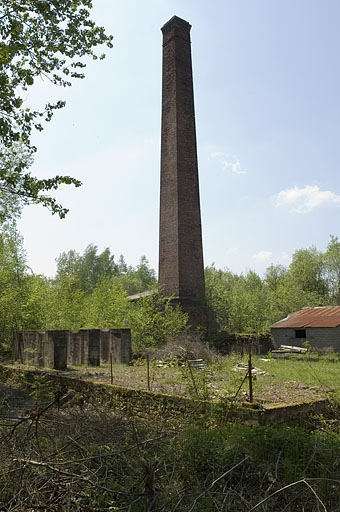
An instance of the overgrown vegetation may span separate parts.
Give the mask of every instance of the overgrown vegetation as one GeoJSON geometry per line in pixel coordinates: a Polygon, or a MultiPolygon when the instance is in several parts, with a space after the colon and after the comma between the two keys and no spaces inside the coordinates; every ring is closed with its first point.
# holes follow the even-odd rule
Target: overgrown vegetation
{"type": "MultiPolygon", "coordinates": [[[[336,393],[333,398],[333,419],[312,418],[308,428],[281,426],[251,428],[240,424],[221,425],[211,416],[199,415],[165,427],[161,416],[143,421],[125,417],[121,411],[109,409],[92,397],[61,386],[52,387],[43,376],[37,376],[25,391],[12,384],[0,384],[0,510],[23,512],[39,510],[62,512],[94,511],[234,512],[259,510],[265,512],[315,511],[338,512],[340,505],[340,406],[336,393]]],[[[27,266],[22,240],[14,225],[24,204],[39,203],[63,218],[68,211],[50,195],[62,184],[81,185],[80,181],[66,175],[38,180],[28,172],[36,149],[31,143],[32,131],[40,130],[65,103],[60,101],[35,108],[24,103],[23,97],[39,76],[61,87],[70,86],[72,78],[83,78],[86,57],[98,58],[94,51],[99,46],[112,47],[112,38],[90,18],[91,0],[31,0],[27,2],[3,0],[0,7],[0,129],[0,352],[3,357],[9,349],[14,330],[37,329],[66,329],[92,327],[131,327],[135,353],[170,348],[163,343],[184,333],[188,318],[168,300],[155,293],[132,303],[128,295],[156,289],[156,276],[144,256],[136,268],[127,265],[121,255],[117,261],[108,248],[99,254],[96,245],[89,245],[82,255],[71,250],[58,256],[56,275],[52,278],[34,274],[27,266]]],[[[304,306],[340,304],[340,241],[332,236],[324,254],[314,248],[297,250],[289,267],[270,266],[263,279],[254,272],[238,275],[211,267],[206,269],[207,296],[211,322],[217,331],[244,332],[265,332],[271,323],[304,306]]],[[[297,357],[286,363],[270,360],[265,363],[273,395],[273,382],[295,381],[323,387],[339,387],[336,355],[320,358],[309,354],[303,361],[297,357]]],[[[179,379],[185,383],[187,393],[195,398],[216,399],[217,388],[221,390],[220,399],[240,389],[241,376],[231,372],[235,359],[231,357],[212,363],[208,373],[192,373],[189,366],[176,367],[179,379]],[[220,377],[211,388],[213,373],[220,377]]],[[[157,372],[163,371],[162,384],[166,392],[168,375],[154,363],[151,386],[159,379],[157,372]]],[[[258,378],[255,393],[264,390],[266,379],[258,378]]],[[[186,346],[182,356],[186,361],[192,348],[186,346]]]]}
{"type": "Polygon", "coordinates": [[[49,393],[46,383],[35,381],[30,393],[34,398],[34,409],[12,415],[15,393],[3,403],[0,425],[2,470],[0,474],[0,496],[2,509],[19,512],[41,508],[53,511],[105,511],[114,510],[181,512],[203,511],[235,512],[256,510],[270,512],[298,511],[302,510],[336,512],[340,502],[339,458],[340,440],[339,417],[335,417],[331,424],[316,417],[308,429],[281,425],[254,428],[238,424],[218,425],[208,416],[165,427],[162,417],[141,423],[131,418],[126,418],[117,411],[110,410],[88,396],[63,389],[46,404],[49,393]]]}
{"type": "MultiPolygon", "coordinates": [[[[112,381],[115,386],[140,390],[147,390],[168,395],[183,396],[206,400],[233,402],[244,402],[249,400],[249,379],[245,377],[248,370],[248,357],[235,353],[228,356],[220,356],[202,346],[189,353],[184,351],[178,344],[177,351],[169,352],[167,343],[163,349],[151,353],[148,361],[145,357],[135,360],[132,366],[114,364],[112,368],[112,381]],[[203,365],[196,365],[201,359],[191,359],[198,354],[204,356],[203,365]]],[[[254,402],[268,405],[301,403],[319,399],[330,399],[334,396],[340,396],[340,376],[338,368],[340,360],[337,354],[322,355],[314,354],[312,358],[307,355],[291,355],[285,359],[264,358],[260,356],[252,356],[254,402]]],[[[89,366],[69,368],[68,374],[87,380],[109,384],[111,380],[111,366],[107,364],[100,367],[89,366]]],[[[33,364],[27,364],[24,368],[34,368],[33,364]]]]}
{"type": "MultiPolygon", "coordinates": [[[[90,244],[81,255],[73,250],[60,254],[58,258],[56,275],[52,278],[33,274],[27,266],[22,239],[13,227],[5,224],[2,230],[0,248],[0,302],[2,303],[0,341],[3,347],[9,344],[13,330],[22,329],[64,329],[118,327],[128,327],[132,329],[134,348],[139,351],[160,345],[168,338],[183,332],[186,325],[186,316],[177,308],[173,309],[170,302],[156,294],[144,297],[133,303],[127,297],[148,290],[157,290],[156,274],[143,255],[135,268],[127,264],[121,254],[117,260],[108,247],[99,253],[97,246],[90,244]]],[[[218,332],[238,332],[247,333],[268,331],[270,325],[293,311],[305,306],[334,305],[340,303],[338,292],[340,288],[340,241],[332,236],[324,254],[313,248],[296,250],[290,267],[272,266],[268,268],[263,279],[251,270],[245,275],[236,275],[227,270],[218,270],[213,267],[206,268],[206,291],[211,327],[218,332]]]]}
{"type": "Polygon", "coordinates": [[[55,277],[50,279],[40,275],[34,275],[27,266],[21,238],[15,230],[7,228],[0,237],[0,326],[0,343],[3,353],[9,350],[14,330],[50,329],[111,328],[131,328],[134,347],[136,351],[161,344],[167,336],[175,336],[186,328],[187,316],[177,307],[172,307],[170,301],[156,293],[144,297],[137,301],[130,301],[128,295],[147,290],[157,290],[157,280],[145,257],[141,257],[139,264],[135,268],[126,264],[122,255],[117,262],[108,248],[99,254],[96,246],[89,245],[82,256],[74,251],[61,254],[57,261],[57,272],[55,277]]]}
{"type": "Polygon", "coordinates": [[[291,263],[288,268],[281,265],[272,265],[268,267],[263,279],[253,271],[238,275],[226,270],[220,270],[213,267],[208,267],[205,272],[208,303],[210,307],[211,322],[215,322],[217,329],[232,332],[265,332],[271,324],[285,317],[290,313],[306,306],[323,306],[340,304],[340,240],[332,235],[325,252],[318,251],[315,247],[295,250],[291,263]]]}

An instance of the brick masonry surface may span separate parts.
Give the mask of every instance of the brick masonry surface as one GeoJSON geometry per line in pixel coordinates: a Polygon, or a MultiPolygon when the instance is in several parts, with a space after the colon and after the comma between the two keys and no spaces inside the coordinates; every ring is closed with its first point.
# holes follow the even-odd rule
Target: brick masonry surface
{"type": "Polygon", "coordinates": [[[163,26],[163,61],[162,106],[160,226],[159,259],[159,290],[167,296],[173,296],[189,315],[189,323],[194,327],[201,325],[206,327],[207,321],[205,301],[204,271],[198,173],[196,135],[190,35],[191,24],[175,16],[163,26]]]}

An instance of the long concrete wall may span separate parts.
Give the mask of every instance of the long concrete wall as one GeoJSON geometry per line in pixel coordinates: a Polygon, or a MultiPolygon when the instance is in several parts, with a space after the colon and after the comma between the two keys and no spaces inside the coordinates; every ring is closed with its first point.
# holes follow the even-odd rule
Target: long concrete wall
{"type": "Polygon", "coordinates": [[[42,367],[48,367],[64,371],[68,366],[78,366],[82,365],[99,366],[110,361],[111,356],[114,363],[129,363],[132,357],[131,334],[129,329],[82,329],[76,330],[18,331],[14,333],[13,344],[13,360],[26,364],[30,363],[35,366],[42,367]]]}
{"type": "Polygon", "coordinates": [[[258,355],[266,354],[274,348],[272,335],[268,333],[249,334],[221,332],[215,336],[215,338],[211,340],[211,344],[221,355],[229,355],[234,352],[242,354],[242,355],[248,353],[250,342],[252,346],[252,353],[258,355]]]}

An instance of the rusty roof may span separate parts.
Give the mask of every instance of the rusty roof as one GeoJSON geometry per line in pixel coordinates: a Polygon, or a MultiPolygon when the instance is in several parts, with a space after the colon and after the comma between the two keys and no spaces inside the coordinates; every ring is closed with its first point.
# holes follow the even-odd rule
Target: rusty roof
{"type": "Polygon", "coordinates": [[[285,318],[271,325],[271,328],[297,328],[297,329],[309,327],[321,328],[324,327],[336,327],[340,325],[340,306],[329,306],[325,307],[307,307],[290,314],[285,318]]]}

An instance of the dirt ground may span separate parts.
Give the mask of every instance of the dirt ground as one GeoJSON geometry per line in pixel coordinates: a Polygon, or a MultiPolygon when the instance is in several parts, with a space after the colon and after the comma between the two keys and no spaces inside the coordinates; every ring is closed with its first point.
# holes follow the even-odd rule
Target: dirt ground
{"type": "MultiPolygon", "coordinates": [[[[182,370],[175,368],[151,369],[149,377],[149,387],[145,367],[131,366],[133,367],[122,367],[113,369],[112,381],[113,385],[141,390],[150,390],[155,392],[173,395],[190,396],[196,396],[189,376],[184,374],[182,370]]],[[[253,400],[264,405],[271,405],[296,404],[322,400],[326,399],[331,389],[305,385],[296,381],[282,382],[273,382],[270,377],[258,385],[256,380],[253,381],[253,400]]],[[[198,393],[201,394],[203,386],[207,388],[208,395],[212,398],[221,398],[225,396],[231,398],[235,396],[235,392],[226,392],[223,385],[223,377],[218,375],[203,377],[201,373],[194,370],[193,374],[197,382],[198,393]]],[[[111,375],[107,372],[96,370],[89,370],[81,375],[82,379],[95,380],[99,382],[111,383],[111,375]]],[[[249,397],[249,385],[247,379],[240,389],[237,397],[238,401],[247,401],[249,397]]],[[[71,370],[70,374],[77,376],[79,370],[71,370]]]]}
{"type": "MultiPolygon", "coordinates": [[[[95,381],[107,384],[112,384],[116,386],[161,393],[180,396],[195,396],[195,392],[188,374],[184,374],[182,370],[175,368],[159,368],[150,370],[148,379],[145,367],[120,365],[113,368],[112,377],[109,368],[88,369],[70,369],[65,371],[65,375],[78,379],[95,381]]],[[[293,381],[280,383],[272,381],[270,379],[258,387],[256,379],[253,383],[253,402],[262,404],[262,406],[289,405],[325,400],[330,390],[313,386],[309,386],[293,381]]],[[[24,415],[34,407],[32,399],[27,390],[8,384],[0,383],[0,417],[18,417],[24,415]]],[[[236,397],[235,392],[229,392],[227,396],[221,389],[221,382],[217,379],[209,379],[209,375],[204,381],[204,388],[210,398],[214,399],[225,397],[241,402],[249,401],[248,381],[245,381],[236,397]]],[[[195,372],[194,377],[196,381],[199,398],[204,398],[201,394],[203,388],[202,379],[202,373],[195,372]]]]}

